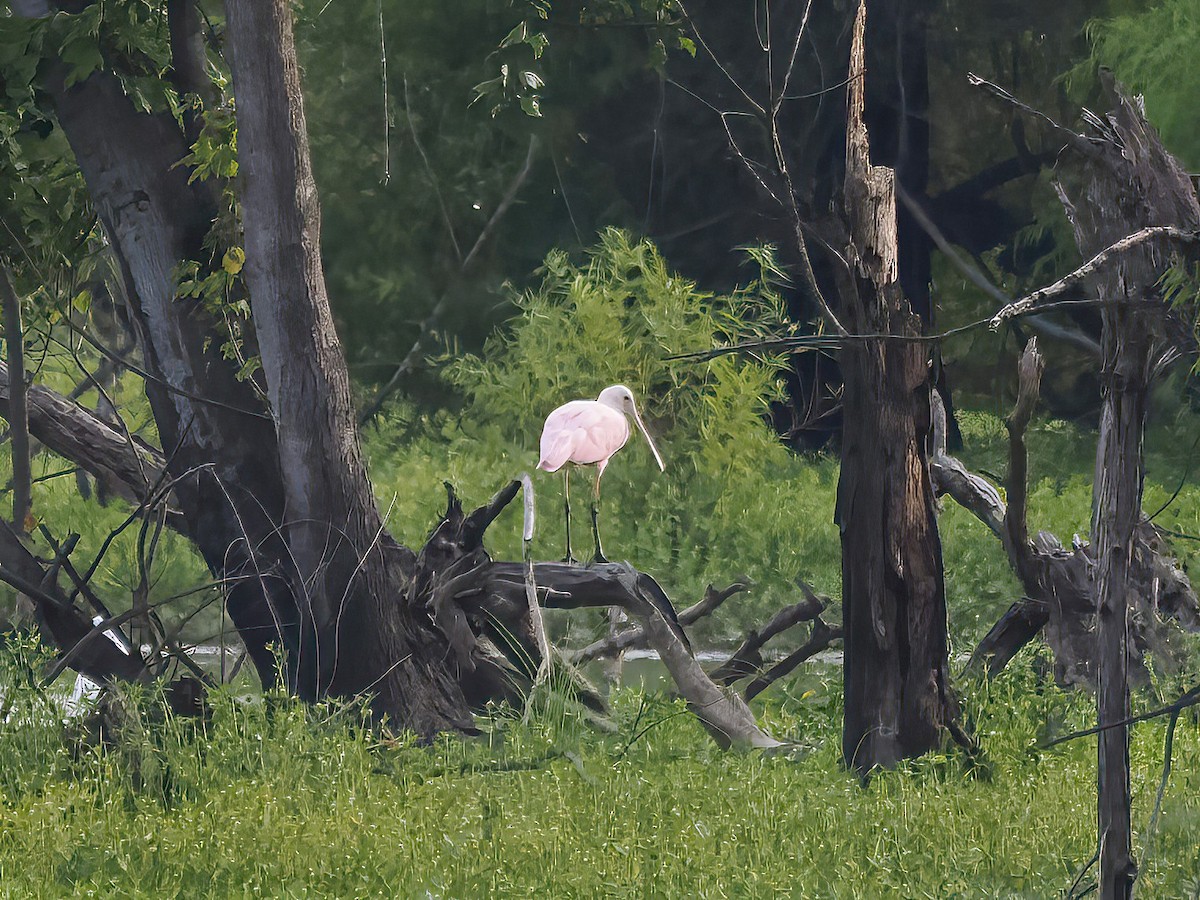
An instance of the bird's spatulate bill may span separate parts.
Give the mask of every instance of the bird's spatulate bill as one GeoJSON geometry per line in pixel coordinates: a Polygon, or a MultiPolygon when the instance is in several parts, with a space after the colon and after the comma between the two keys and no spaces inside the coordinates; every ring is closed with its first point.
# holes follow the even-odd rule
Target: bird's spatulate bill
{"type": "Polygon", "coordinates": [[[665,471],[665,464],[660,454],[650,436],[635,405],[632,412],[637,425],[644,437],[652,452],[661,471],[665,471]]]}

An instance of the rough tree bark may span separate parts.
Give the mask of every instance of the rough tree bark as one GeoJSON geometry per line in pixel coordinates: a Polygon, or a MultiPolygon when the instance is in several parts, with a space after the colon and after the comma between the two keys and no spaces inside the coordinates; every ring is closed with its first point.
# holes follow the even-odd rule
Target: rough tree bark
{"type": "Polygon", "coordinates": [[[847,341],[840,358],[845,384],[845,408],[837,513],[842,545],[845,711],[842,748],[846,763],[861,773],[927,752],[941,741],[944,726],[956,716],[956,704],[948,683],[946,611],[940,546],[926,448],[930,419],[930,386],[927,354],[921,342],[903,339],[920,335],[920,322],[904,299],[898,282],[896,216],[893,170],[871,165],[869,139],[863,119],[863,47],[866,7],[860,3],[854,27],[848,96],[845,195],[847,268],[839,273],[842,319],[850,333],[898,336],[847,341]]]}
{"type": "Polygon", "coordinates": [[[400,598],[417,562],[412,552],[390,539],[376,505],[363,462],[345,362],[333,324],[320,257],[320,213],[310,160],[290,8],[286,0],[227,0],[227,37],[239,125],[240,194],[246,241],[246,269],[255,326],[278,442],[278,458],[285,498],[284,535],[295,567],[287,573],[302,609],[302,637],[296,687],[302,696],[377,694],[377,708],[424,734],[471,727],[466,701],[453,672],[442,662],[447,649],[435,632],[421,633],[400,598]]]}
{"type": "MultiPolygon", "coordinates": [[[[42,85],[53,101],[57,120],[73,150],[119,270],[149,379],[145,385],[166,457],[188,533],[216,577],[231,577],[226,606],[265,685],[274,682],[276,662],[269,645],[281,644],[289,660],[298,646],[298,619],[294,599],[267,559],[286,558],[273,523],[281,520],[283,505],[272,423],[248,384],[237,381],[232,367],[220,357],[219,327],[194,301],[176,297],[176,268],[183,259],[204,260],[203,240],[217,212],[212,187],[198,181],[189,184],[189,171],[178,163],[189,152],[185,136],[169,114],[147,114],[136,108],[114,73],[100,70],[67,88],[63,64],[51,60],[42,85]]],[[[43,0],[14,0],[14,13],[25,16],[47,15],[53,12],[43,0]]]]}

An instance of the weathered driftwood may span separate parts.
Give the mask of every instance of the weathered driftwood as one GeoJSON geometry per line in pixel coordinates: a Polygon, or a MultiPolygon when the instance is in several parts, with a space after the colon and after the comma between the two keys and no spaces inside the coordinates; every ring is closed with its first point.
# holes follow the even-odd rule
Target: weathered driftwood
{"type": "MultiPolygon", "coordinates": [[[[470,697],[503,696],[510,684],[508,671],[480,650],[481,635],[504,654],[511,669],[531,675],[539,665],[541,651],[531,625],[527,595],[529,573],[525,562],[493,562],[482,547],[483,532],[517,493],[521,482],[513,481],[486,504],[467,515],[449,485],[447,512],[419,555],[408,598],[426,598],[434,625],[442,632],[464,693],[470,697]]],[[[721,747],[769,748],[783,745],[762,730],[742,698],[715,685],[700,666],[667,595],[652,577],[625,564],[610,563],[588,566],[560,563],[535,563],[532,567],[534,588],[541,607],[563,609],[619,607],[636,620],[673,678],[678,691],[721,747]]]]}
{"type": "Polygon", "coordinates": [[[728,659],[710,673],[713,680],[728,686],[743,678],[760,672],[764,666],[762,649],[768,641],[800,623],[815,620],[826,607],[826,602],[815,594],[804,581],[797,581],[805,596],[801,601],[781,609],[760,629],[752,629],[747,632],[741,644],[728,659]]]}
{"type": "MultiPolygon", "coordinates": [[[[1024,435],[1037,400],[1042,367],[1035,340],[1030,341],[1020,361],[1018,400],[1006,423],[1009,433],[1008,504],[1003,501],[996,487],[946,452],[943,427],[944,417],[935,399],[931,469],[938,495],[947,495],[976,515],[1002,542],[1026,595],[1011,607],[980,642],[967,665],[967,671],[985,669],[990,675],[998,674],[1017,652],[1043,630],[1055,658],[1054,674],[1058,684],[1095,687],[1095,652],[1094,547],[1078,540],[1067,550],[1055,535],[1042,531],[1029,538],[1026,513],[1027,457],[1024,435]]],[[[1134,592],[1133,639],[1128,650],[1135,679],[1147,679],[1142,655],[1152,652],[1158,666],[1171,671],[1180,665],[1169,640],[1165,640],[1159,618],[1167,618],[1189,631],[1200,630],[1200,603],[1187,577],[1171,557],[1159,531],[1144,517],[1135,535],[1132,571],[1139,589],[1134,592]]]]}
{"type": "MultiPolygon", "coordinates": [[[[649,636],[642,627],[637,625],[596,641],[579,650],[568,654],[567,658],[575,665],[582,665],[595,659],[613,656],[628,650],[647,646],[649,636]]],[[[678,622],[684,626],[690,626],[714,612],[728,599],[736,593],[747,590],[750,586],[747,581],[737,581],[720,591],[711,584],[707,586],[702,600],[678,613],[678,622]]]]}

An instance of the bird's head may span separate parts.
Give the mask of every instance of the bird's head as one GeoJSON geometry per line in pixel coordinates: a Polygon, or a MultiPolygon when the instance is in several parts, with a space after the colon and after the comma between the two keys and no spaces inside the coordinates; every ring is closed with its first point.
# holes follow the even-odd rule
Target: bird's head
{"type": "Polygon", "coordinates": [[[616,410],[626,415],[632,416],[647,442],[661,471],[665,471],[665,465],[638,412],[632,391],[626,385],[613,385],[603,390],[597,398],[598,402],[616,410]]]}
{"type": "Polygon", "coordinates": [[[597,398],[598,402],[617,410],[628,415],[636,415],[637,411],[634,397],[631,389],[624,385],[614,385],[604,389],[597,398]]]}

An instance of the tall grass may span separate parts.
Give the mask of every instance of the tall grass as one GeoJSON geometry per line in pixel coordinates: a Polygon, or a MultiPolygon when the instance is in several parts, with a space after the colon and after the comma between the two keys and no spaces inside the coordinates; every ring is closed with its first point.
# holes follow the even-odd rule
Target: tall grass
{"type": "MultiPolygon", "coordinates": [[[[302,705],[278,696],[249,701],[218,692],[208,721],[171,719],[153,694],[128,698],[115,745],[98,748],[56,722],[43,722],[36,742],[27,737],[33,725],[0,728],[0,772],[19,772],[0,792],[0,895],[15,897],[100,896],[175,897],[286,896],[581,896],[1048,897],[1065,888],[1092,851],[1094,744],[1087,738],[1046,753],[1033,749],[1039,738],[1089,722],[1090,700],[1039,682],[1028,654],[991,685],[972,685],[965,703],[986,752],[982,769],[948,750],[875,777],[865,789],[839,765],[840,683],[831,672],[814,671],[772,693],[760,711],[771,730],[799,742],[793,751],[773,756],[720,753],[679,702],[626,690],[613,698],[618,734],[600,736],[559,715],[485,719],[478,739],[445,738],[426,748],[361,727],[352,709],[302,705]]],[[[1176,739],[1174,774],[1145,871],[1144,896],[1188,896],[1200,879],[1200,855],[1194,838],[1200,811],[1200,730],[1185,720],[1176,739]]],[[[1138,726],[1132,749],[1137,840],[1142,843],[1160,764],[1162,724],[1138,726]]]]}

